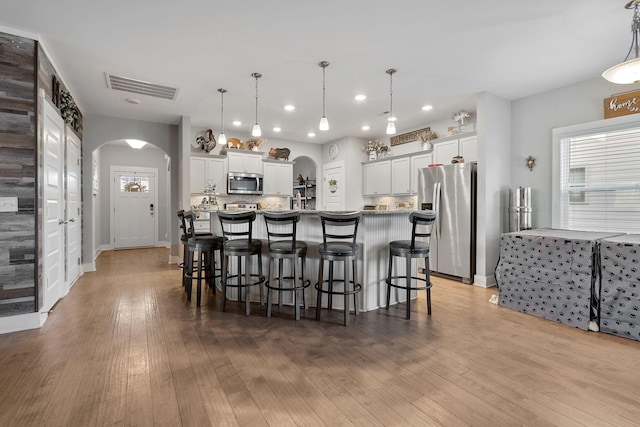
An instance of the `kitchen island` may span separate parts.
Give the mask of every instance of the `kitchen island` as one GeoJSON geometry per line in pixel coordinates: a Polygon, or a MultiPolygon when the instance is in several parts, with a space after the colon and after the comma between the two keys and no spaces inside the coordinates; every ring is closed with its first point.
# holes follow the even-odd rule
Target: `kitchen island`
{"type": "MultiPolygon", "coordinates": [[[[357,242],[360,246],[360,252],[358,260],[358,280],[362,287],[360,295],[360,307],[364,312],[386,306],[386,282],[389,252],[388,245],[390,241],[407,239],[411,239],[411,225],[408,219],[410,211],[362,211],[363,217],[358,228],[357,242]]],[[[322,226],[318,215],[320,211],[308,210],[301,210],[301,219],[297,228],[297,239],[306,241],[309,247],[307,256],[306,271],[307,279],[314,285],[317,281],[319,259],[317,247],[322,241],[322,226]]],[[[267,237],[265,224],[261,212],[257,210],[257,216],[253,226],[253,234],[254,238],[263,240],[263,270],[266,277],[268,262],[267,237]]],[[[221,235],[220,224],[215,211],[211,211],[211,230],[217,235],[221,235]]],[[[392,304],[406,300],[405,291],[393,289],[391,297],[392,304]]],[[[316,292],[314,286],[310,286],[307,290],[306,300],[310,306],[315,305],[316,292]]],[[[393,266],[398,269],[395,275],[406,273],[404,263],[397,263],[393,266]]],[[[251,289],[251,296],[253,301],[259,301],[259,293],[257,287],[251,289]]],[[[334,298],[334,308],[343,309],[341,298],[334,298]]],[[[283,303],[291,303],[291,296],[283,292],[283,303]]],[[[230,266],[230,271],[234,272],[235,266],[230,266]]]]}

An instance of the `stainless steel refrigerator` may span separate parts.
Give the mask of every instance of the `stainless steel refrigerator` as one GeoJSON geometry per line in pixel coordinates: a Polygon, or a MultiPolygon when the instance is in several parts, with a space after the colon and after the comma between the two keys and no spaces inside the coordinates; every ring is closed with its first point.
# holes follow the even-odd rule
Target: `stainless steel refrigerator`
{"type": "Polygon", "coordinates": [[[472,283],[475,272],[476,218],[476,163],[460,163],[449,165],[419,169],[418,204],[422,209],[428,209],[436,211],[436,217],[430,241],[430,270],[437,273],[458,278],[465,283],[472,283]]]}

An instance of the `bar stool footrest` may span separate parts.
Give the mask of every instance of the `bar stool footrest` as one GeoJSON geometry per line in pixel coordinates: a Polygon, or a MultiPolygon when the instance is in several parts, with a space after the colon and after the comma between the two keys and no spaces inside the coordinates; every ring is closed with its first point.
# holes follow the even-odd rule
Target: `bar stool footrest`
{"type": "MultiPolygon", "coordinates": [[[[420,290],[427,290],[432,288],[432,282],[430,282],[424,286],[412,286],[408,287],[404,285],[392,283],[392,280],[396,280],[400,279],[405,280],[408,278],[405,276],[392,276],[386,279],[386,284],[393,287],[401,289],[406,289],[419,291],[420,290]]],[[[423,282],[427,282],[428,281],[424,278],[412,276],[411,275],[410,279],[423,282]]]]}
{"type": "MultiPolygon", "coordinates": [[[[361,284],[355,284],[354,286],[354,290],[350,291],[346,290],[342,291],[331,291],[322,287],[319,287],[319,283],[315,283],[314,287],[317,291],[325,294],[338,295],[351,295],[356,294],[360,292],[362,288],[361,284]]],[[[331,282],[336,283],[340,283],[344,284],[345,280],[337,280],[335,279],[331,282]]],[[[328,280],[323,280],[323,284],[328,284],[330,280],[326,279],[328,280]]],[[[354,284],[353,280],[347,283],[354,284]]]]}

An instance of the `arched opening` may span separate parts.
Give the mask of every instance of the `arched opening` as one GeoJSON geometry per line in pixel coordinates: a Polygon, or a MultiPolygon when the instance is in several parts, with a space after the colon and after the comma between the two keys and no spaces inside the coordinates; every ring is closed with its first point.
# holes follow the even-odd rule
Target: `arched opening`
{"type": "Polygon", "coordinates": [[[171,225],[171,158],[167,152],[149,141],[139,149],[132,148],[124,139],[117,139],[103,143],[91,152],[91,177],[85,177],[85,185],[91,185],[91,200],[84,203],[91,203],[91,229],[84,228],[92,235],[84,241],[91,244],[94,258],[102,251],[117,248],[145,246],[170,246],[172,230],[171,225]],[[151,229],[151,234],[147,233],[146,241],[137,236],[138,240],[130,239],[125,242],[113,237],[129,235],[123,227],[129,227],[136,221],[151,229]],[[119,177],[114,179],[114,170],[119,177]]]}
{"type": "Polygon", "coordinates": [[[300,191],[303,202],[303,208],[311,210],[316,210],[319,205],[318,199],[319,195],[318,192],[320,188],[317,184],[320,173],[319,165],[311,158],[306,156],[301,156],[293,159],[294,196],[300,191]]]}

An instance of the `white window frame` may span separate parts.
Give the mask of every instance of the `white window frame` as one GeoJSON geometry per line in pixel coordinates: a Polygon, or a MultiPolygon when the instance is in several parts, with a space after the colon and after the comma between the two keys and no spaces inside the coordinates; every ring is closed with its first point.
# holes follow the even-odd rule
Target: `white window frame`
{"type": "Polygon", "coordinates": [[[640,127],[640,115],[630,115],[609,119],[596,121],[564,127],[552,129],[552,228],[562,228],[561,213],[561,174],[560,155],[561,143],[563,139],[591,134],[611,132],[640,127]]]}

